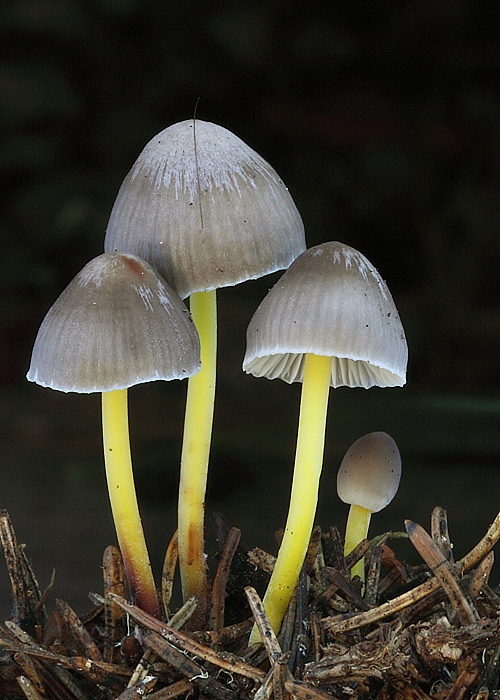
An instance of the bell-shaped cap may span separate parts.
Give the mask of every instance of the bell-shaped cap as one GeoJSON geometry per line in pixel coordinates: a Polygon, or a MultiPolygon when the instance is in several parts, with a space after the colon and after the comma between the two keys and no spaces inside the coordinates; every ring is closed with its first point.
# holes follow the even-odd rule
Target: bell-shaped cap
{"type": "Polygon", "coordinates": [[[287,267],[305,248],[304,228],[300,215],[287,188],[273,168],[259,155],[230,131],[213,123],[196,120],[189,120],[171,125],[148,142],[122,184],[112,210],[105,239],[105,250],[135,253],[157,268],[183,299],[196,291],[206,291],[254,279],[287,267]]]}
{"type": "Polygon", "coordinates": [[[378,512],[387,506],[393,499],[397,492],[401,476],[401,458],[397,444],[391,436],[384,432],[379,431],[364,435],[353,443],[346,453],[341,463],[337,476],[337,491],[341,500],[346,503],[363,507],[371,512],[378,512]]]}
{"type": "Polygon", "coordinates": [[[401,386],[405,383],[408,351],[404,331],[394,302],[386,284],[372,264],[359,252],[339,242],[328,242],[309,249],[299,256],[263,300],[252,318],[247,330],[247,348],[243,364],[244,371],[259,377],[280,378],[289,383],[302,381],[305,353],[332,357],[331,386],[368,387],[377,386],[384,387],[401,386]]]}
{"type": "Polygon", "coordinates": [[[196,373],[201,368],[199,340],[197,332],[186,307],[178,295],[149,264],[134,255],[113,253],[100,255],[92,260],[81,270],[57,299],[46,315],[37,334],[27,379],[41,385],[66,392],[90,393],[122,389],[141,383],[157,380],[181,379],[196,373]]]}

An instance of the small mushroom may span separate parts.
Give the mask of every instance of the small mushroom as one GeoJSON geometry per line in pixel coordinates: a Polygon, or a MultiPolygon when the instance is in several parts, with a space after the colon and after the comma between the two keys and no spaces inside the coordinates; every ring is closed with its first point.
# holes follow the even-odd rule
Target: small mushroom
{"type": "Polygon", "coordinates": [[[102,392],[102,416],[105,465],[112,511],[119,544],[123,556],[131,593],[138,605],[151,614],[159,616],[159,606],[136,498],[131,459],[128,427],[127,388],[148,381],[180,379],[190,376],[200,369],[198,336],[187,309],[180,298],[150,265],[134,255],[110,253],[97,256],[81,270],[57,299],[44,318],[36,337],[27,379],[43,386],[65,392],[89,393],[102,392]]]}
{"type": "MultiPolygon", "coordinates": [[[[329,387],[383,387],[402,386],[406,380],[407,346],[403,328],[393,300],[387,286],[375,268],[361,253],[339,242],[330,242],[308,249],[296,259],[264,299],[253,316],[247,331],[247,348],[242,368],[257,377],[280,378],[287,382],[302,382],[302,391],[293,481],[288,515],[283,539],[273,573],[264,598],[264,606],[274,629],[278,630],[296,584],[306,551],[315,516],[322,463],[329,387]]],[[[257,641],[258,635],[254,630],[250,641],[257,641]]]]}
{"type": "Polygon", "coordinates": [[[181,462],[178,523],[179,561],[184,601],[196,594],[202,605],[208,594],[204,548],[204,506],[216,384],[217,324],[216,289],[259,277],[287,267],[305,248],[304,229],[300,215],[286,187],[276,172],[262,157],[227,129],[212,123],[191,119],[170,126],[149,140],[122,184],[112,210],[106,233],[105,251],[127,251],[139,255],[156,267],[183,298],[190,297],[191,314],[200,335],[202,371],[189,381],[181,462]]]}
{"type": "MultiPolygon", "coordinates": [[[[401,476],[401,458],[397,444],[391,436],[384,432],[378,431],[364,435],[353,443],[344,456],[337,474],[337,491],[341,500],[350,505],[346,528],[344,552],[348,554],[367,536],[372,513],[378,512],[387,506],[393,499],[397,492],[401,476]]],[[[361,559],[352,569],[352,576],[358,575],[364,582],[364,563],[361,559]]]]}

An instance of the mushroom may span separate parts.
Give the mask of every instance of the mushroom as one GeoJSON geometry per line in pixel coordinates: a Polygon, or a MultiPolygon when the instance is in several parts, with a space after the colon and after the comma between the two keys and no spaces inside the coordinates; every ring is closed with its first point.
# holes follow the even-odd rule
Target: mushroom
{"type": "MultiPolygon", "coordinates": [[[[289,508],[284,535],[275,566],[264,599],[264,606],[273,628],[278,630],[299,576],[314,521],[322,463],[329,387],[387,387],[402,386],[406,381],[407,347],[403,328],[393,300],[385,283],[375,268],[361,253],[339,242],[328,242],[306,250],[291,265],[261,303],[250,322],[247,332],[247,348],[242,368],[257,377],[280,378],[289,383],[302,382],[302,389],[294,472],[289,508]]],[[[250,641],[258,641],[258,634],[254,629],[250,641]]]]}
{"type": "Polygon", "coordinates": [[[53,304],[42,322],[35,341],[27,379],[43,386],[65,392],[89,393],[102,392],[102,418],[105,465],[112,512],[119,544],[123,557],[131,594],[139,606],[154,616],[159,616],[159,606],[136,498],[131,459],[128,426],[127,389],[134,385],[156,380],[183,379],[200,370],[198,335],[187,309],[180,298],[150,265],[135,255],[108,253],[94,258],[76,276],[53,304]]]}
{"type": "MultiPolygon", "coordinates": [[[[344,553],[348,554],[367,536],[372,513],[378,512],[387,506],[393,499],[397,492],[401,476],[401,458],[397,444],[391,436],[384,432],[380,431],[366,434],[354,442],[345,454],[337,474],[337,491],[341,500],[350,505],[349,513],[346,527],[344,553]]],[[[351,570],[352,576],[358,575],[364,582],[364,562],[360,559],[351,570]]]]}
{"type": "Polygon", "coordinates": [[[200,600],[206,600],[208,593],[204,548],[204,506],[213,417],[216,377],[217,318],[216,289],[259,277],[287,267],[305,248],[304,229],[300,215],[285,185],[271,166],[258,154],[228,130],[215,124],[193,119],[174,124],[158,134],[146,145],[122,184],[112,210],[105,239],[105,251],[127,251],[140,255],[156,267],[184,299],[190,296],[190,310],[200,336],[202,371],[189,381],[181,462],[178,522],[179,559],[184,600],[195,594],[200,600]]]}

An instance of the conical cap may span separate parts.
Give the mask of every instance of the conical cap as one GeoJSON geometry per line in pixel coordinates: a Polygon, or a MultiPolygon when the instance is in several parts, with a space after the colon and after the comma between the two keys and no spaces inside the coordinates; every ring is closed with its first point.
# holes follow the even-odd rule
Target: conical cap
{"type": "Polygon", "coordinates": [[[402,386],[405,382],[408,351],[404,331],[394,302],[386,284],[372,264],[361,253],[339,242],[330,242],[309,249],[298,257],[264,299],[253,316],[247,331],[247,347],[243,367],[246,372],[271,379],[280,378],[289,383],[303,380],[304,354],[309,353],[333,358],[332,367],[331,386],[368,387],[402,386]]]}
{"type": "Polygon", "coordinates": [[[162,131],[147,144],[123,182],[113,207],[106,233],[105,251],[133,252],[151,263],[184,299],[192,293],[232,285],[286,268],[305,248],[304,228],[300,215],[286,187],[276,172],[263,158],[227,129],[209,122],[188,120],[173,125],[162,131]]]}
{"type": "Polygon", "coordinates": [[[60,391],[86,393],[108,391],[125,388],[147,381],[181,379],[196,373],[200,368],[199,338],[188,311],[181,299],[150,265],[136,256],[112,253],[100,255],[88,263],[76,276],[58,298],[45,316],[37,335],[27,376],[28,380],[60,391]]]}

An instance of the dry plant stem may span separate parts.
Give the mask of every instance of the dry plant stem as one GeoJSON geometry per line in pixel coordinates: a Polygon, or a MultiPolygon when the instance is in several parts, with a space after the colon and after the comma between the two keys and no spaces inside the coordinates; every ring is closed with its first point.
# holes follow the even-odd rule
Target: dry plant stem
{"type": "Polygon", "coordinates": [[[287,692],[300,700],[335,700],[335,696],[330,693],[325,693],[311,685],[297,680],[287,680],[284,685],[287,692]]]}
{"type": "Polygon", "coordinates": [[[181,606],[171,618],[168,623],[169,627],[175,629],[179,629],[183,627],[192,616],[196,609],[198,602],[196,598],[192,596],[181,606]]]}
{"type": "Polygon", "coordinates": [[[265,648],[270,663],[273,664],[282,656],[282,650],[259,596],[253,587],[247,586],[245,589],[245,593],[261,638],[265,648]]]}
{"type": "Polygon", "coordinates": [[[104,630],[103,657],[104,661],[111,663],[115,661],[119,652],[118,644],[121,639],[126,633],[126,618],[124,613],[115,603],[111,603],[105,597],[110,593],[115,593],[125,597],[125,574],[121,554],[118,548],[111,545],[105,549],[103,557],[104,608],[104,630]]]}
{"type": "Polygon", "coordinates": [[[269,700],[273,694],[274,690],[273,685],[274,685],[273,680],[274,674],[272,668],[267,674],[254,696],[254,700],[269,700]]]}
{"type": "Polygon", "coordinates": [[[352,586],[350,581],[346,580],[342,574],[335,569],[329,567],[325,567],[324,572],[324,577],[344,593],[349,603],[354,605],[357,609],[364,610],[368,610],[369,606],[365,601],[352,586]]]}
{"type": "MultiPolygon", "coordinates": [[[[283,653],[279,642],[273,630],[260,598],[253,587],[249,586],[245,588],[245,592],[271,666],[272,693],[275,700],[288,700],[288,694],[285,688],[285,681],[291,679],[291,674],[286,663],[289,655],[283,653]]],[[[266,695],[269,686],[266,683],[266,695]]]]}
{"type": "Polygon", "coordinates": [[[161,589],[161,595],[165,618],[169,619],[169,608],[173,590],[175,570],[177,565],[178,557],[178,532],[176,530],[170,541],[166,551],[162,572],[161,589]]]}
{"type": "MultiPolygon", "coordinates": [[[[143,682],[157,655],[150,649],[146,649],[139,663],[138,663],[128,684],[128,688],[132,688],[139,682],[143,682]]],[[[174,629],[180,629],[190,618],[193,614],[197,605],[197,599],[193,596],[183,605],[169,621],[169,626],[174,629]]]]}
{"type": "MultiPolygon", "coordinates": [[[[305,360],[293,480],[288,514],[283,538],[271,578],[263,600],[265,610],[275,632],[279,631],[281,623],[295,588],[306,553],[314,522],[317,504],[319,483],[323,459],[326,420],[332,359],[306,353],[305,360]]],[[[258,630],[253,628],[249,644],[259,641],[258,630]]]]}
{"type": "Polygon", "coordinates": [[[78,679],[68,670],[57,665],[53,665],[53,673],[68,689],[77,700],[92,700],[88,694],[83,691],[78,683],[78,679]]]}
{"type": "Polygon", "coordinates": [[[216,634],[223,628],[224,624],[226,589],[230,566],[240,541],[241,535],[241,531],[234,527],[229,530],[227,539],[223,549],[212,588],[212,605],[210,625],[211,628],[216,634]]]}
{"type": "Polygon", "coordinates": [[[377,546],[370,550],[369,561],[367,571],[364,598],[365,603],[370,607],[376,605],[381,571],[382,551],[381,547],[377,546]]]}
{"type": "MultiPolygon", "coordinates": [[[[345,557],[352,552],[359,543],[367,537],[371,516],[371,511],[353,503],[350,507],[346,527],[344,550],[345,557]]],[[[364,559],[362,558],[351,568],[351,577],[358,576],[363,583],[365,578],[364,567],[364,559]]]]}
{"type": "Polygon", "coordinates": [[[81,648],[80,651],[90,659],[97,661],[102,661],[102,654],[94,640],[91,636],[69,604],[60,599],[56,599],[56,605],[65,623],[68,627],[73,637],[78,643],[81,648]]]}
{"type": "Polygon", "coordinates": [[[109,686],[113,679],[121,683],[128,680],[132,673],[130,669],[120,665],[94,661],[82,656],[67,656],[51,652],[42,647],[36,645],[24,646],[17,648],[12,645],[6,643],[2,643],[3,648],[7,651],[22,651],[37,659],[61,666],[65,669],[71,670],[81,674],[93,682],[99,684],[105,684],[109,686]]]}
{"type": "Polygon", "coordinates": [[[405,526],[410,539],[413,545],[422,557],[431,571],[439,582],[446,594],[458,618],[463,625],[471,624],[477,620],[477,615],[469,603],[459,586],[454,574],[449,567],[448,560],[445,558],[441,549],[437,547],[433,540],[421,526],[409,520],[405,520],[405,526]]]}
{"type": "Polygon", "coordinates": [[[149,615],[139,608],[129,603],[121,597],[111,594],[110,599],[115,602],[138,624],[146,629],[157,633],[172,645],[183,651],[190,653],[231,673],[241,675],[256,681],[261,681],[265,674],[259,669],[249,665],[228,654],[221,655],[208,647],[197,642],[193,639],[179,631],[174,630],[157,619],[149,615]]]}
{"type": "MultiPolygon", "coordinates": [[[[407,607],[413,603],[424,598],[440,588],[440,582],[436,579],[431,579],[411,590],[371,610],[347,617],[337,616],[324,619],[322,623],[324,629],[334,633],[346,632],[381,620],[407,607]]],[[[500,512],[499,512],[486,534],[481,540],[471,551],[458,561],[454,568],[458,575],[470,569],[485,557],[494,546],[500,537],[500,512]]]]}
{"type": "Polygon", "coordinates": [[[158,634],[154,632],[147,632],[144,636],[144,642],[153,652],[172,666],[202,691],[209,693],[209,696],[221,700],[238,700],[238,695],[234,692],[228,689],[221,683],[211,676],[205,668],[194,661],[181,651],[158,634]]]}
{"type": "Polygon", "coordinates": [[[463,700],[471,687],[475,682],[479,674],[480,670],[479,664],[470,658],[466,663],[464,668],[459,675],[447,696],[447,700],[463,700]]]}
{"type": "Polygon", "coordinates": [[[167,687],[151,693],[147,696],[149,700],[173,700],[181,696],[185,695],[188,691],[192,690],[192,684],[187,678],[174,683],[167,687]]]}
{"type": "Polygon", "coordinates": [[[17,682],[23,693],[28,700],[44,700],[44,696],[39,693],[35,686],[29,678],[25,676],[20,676],[17,678],[17,682]]]}
{"type": "Polygon", "coordinates": [[[252,619],[248,619],[223,628],[216,633],[209,630],[198,632],[192,632],[192,637],[201,643],[212,646],[217,643],[224,645],[232,644],[240,640],[249,632],[253,625],[252,619]]]}
{"type": "Polygon", "coordinates": [[[104,453],[108,488],[113,518],[131,595],[138,606],[155,616],[159,616],[159,605],[137,501],[131,459],[128,422],[127,389],[102,393],[102,414],[104,453]]]}
{"type": "Polygon", "coordinates": [[[487,584],[494,562],[494,553],[492,550],[479,564],[471,576],[469,584],[469,594],[471,599],[475,600],[487,584]]]}
{"type": "Polygon", "coordinates": [[[217,326],[216,292],[212,290],[207,292],[196,292],[190,296],[190,311],[200,337],[201,357],[201,371],[189,378],[188,385],[180,475],[178,511],[178,534],[179,562],[183,597],[185,601],[194,594],[199,600],[202,608],[207,605],[208,585],[204,551],[204,520],[205,498],[214,409],[216,376],[217,326]]]}
{"type": "MultiPolygon", "coordinates": [[[[157,678],[153,676],[154,677],[146,677],[137,681],[132,684],[132,678],[126,690],[117,697],[116,700],[137,700],[146,697],[150,698],[150,693],[154,688],[157,682],[157,678]]],[[[150,656],[154,656],[152,652],[150,656]]]]}
{"type": "Polygon", "coordinates": [[[45,694],[45,690],[43,682],[41,678],[35,661],[26,654],[22,652],[20,652],[14,655],[14,660],[22,669],[26,677],[29,678],[35,690],[43,696],[45,694]]]}
{"type": "Polygon", "coordinates": [[[449,564],[453,564],[453,555],[451,542],[448,529],[447,513],[443,508],[438,506],[433,509],[431,516],[431,534],[435,544],[442,553],[449,564]]]}
{"type": "Polygon", "coordinates": [[[37,624],[43,625],[47,618],[42,602],[42,595],[37,581],[26,556],[24,549],[19,546],[10,518],[7,511],[0,510],[0,536],[12,590],[15,615],[21,625],[31,630],[37,624]]]}

